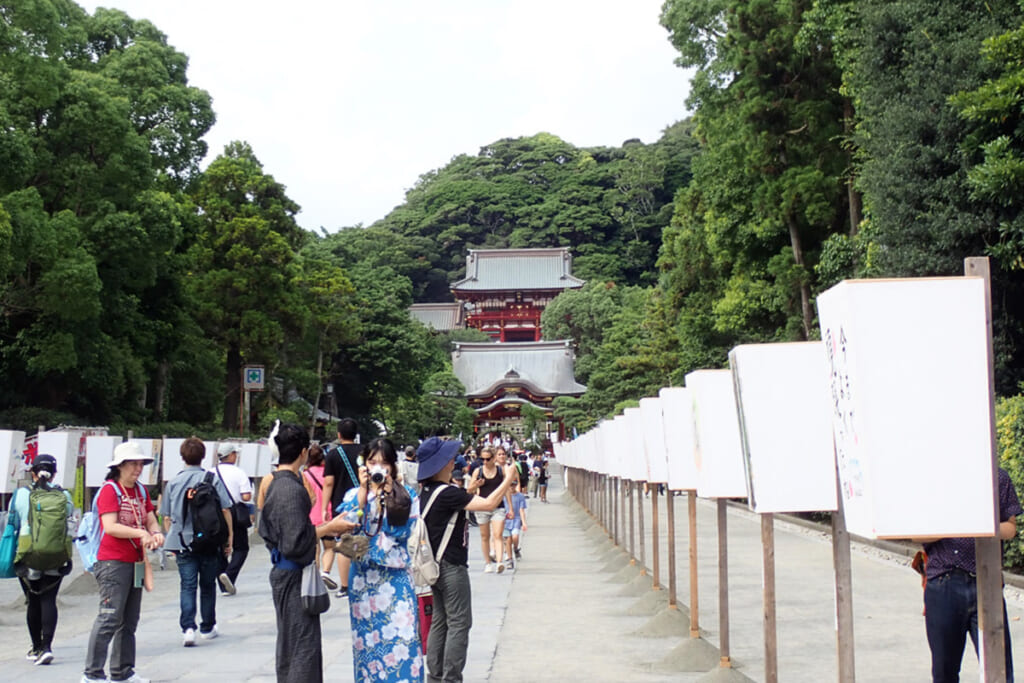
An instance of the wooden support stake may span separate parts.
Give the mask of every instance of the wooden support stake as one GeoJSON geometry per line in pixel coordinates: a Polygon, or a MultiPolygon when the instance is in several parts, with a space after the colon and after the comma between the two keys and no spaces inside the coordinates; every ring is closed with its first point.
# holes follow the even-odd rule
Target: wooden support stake
{"type": "Polygon", "coordinates": [[[618,521],[617,516],[618,509],[617,490],[617,478],[609,477],[610,499],[610,507],[611,531],[610,535],[613,543],[613,547],[618,547],[618,529],[617,525],[618,521]]]}
{"type": "Polygon", "coordinates": [[[638,502],[637,506],[638,512],[639,562],[641,575],[646,575],[646,561],[643,506],[642,499],[642,485],[637,481],[636,486],[638,495],[638,502]]]}
{"type": "Polygon", "coordinates": [[[611,497],[612,493],[611,486],[611,478],[607,475],[603,475],[603,484],[602,489],[605,526],[604,526],[606,533],[610,539],[613,535],[614,526],[612,518],[612,512],[611,497]]]}
{"type": "Polygon", "coordinates": [[[690,592],[689,596],[690,602],[689,608],[690,612],[690,638],[700,638],[698,616],[698,572],[697,563],[698,559],[697,546],[696,492],[692,490],[688,492],[689,561],[690,592]]]}
{"type": "Polygon", "coordinates": [[[778,683],[776,608],[774,525],[773,513],[761,514],[761,524],[763,559],[763,596],[764,622],[763,626],[765,646],[765,683],[778,683]]]}
{"type": "Polygon", "coordinates": [[[624,548],[627,542],[626,523],[627,518],[626,509],[626,504],[627,492],[626,487],[628,484],[623,480],[619,478],[619,496],[621,508],[620,513],[620,523],[621,543],[624,548]]]}
{"type": "Polygon", "coordinates": [[[1006,681],[1006,666],[1005,657],[1002,583],[1002,559],[1001,542],[998,536],[999,512],[998,489],[998,447],[995,422],[994,368],[992,342],[991,277],[989,259],[985,257],[970,257],[964,260],[965,276],[980,277],[984,279],[989,398],[988,402],[989,414],[992,486],[994,494],[993,519],[996,535],[989,538],[979,538],[975,540],[977,584],[980,679],[986,683],[1006,681]]]}
{"type": "Polygon", "coordinates": [[[659,526],[659,510],[658,506],[659,490],[659,485],[655,483],[650,485],[650,489],[652,509],[652,589],[656,591],[661,589],[660,582],[660,549],[659,526]]]}
{"type": "Polygon", "coordinates": [[[717,504],[719,576],[720,668],[731,668],[729,633],[728,580],[727,510],[725,499],[717,498],[717,504]]]}
{"type": "Polygon", "coordinates": [[[633,482],[627,481],[626,487],[629,498],[629,544],[630,564],[635,566],[636,562],[635,533],[635,516],[634,512],[635,504],[635,488],[633,482]]]}
{"type": "Polygon", "coordinates": [[[668,548],[668,605],[670,609],[677,609],[676,557],[675,538],[675,526],[674,497],[671,490],[667,490],[666,498],[667,502],[668,548]]]}
{"type": "Polygon", "coordinates": [[[832,515],[833,560],[835,579],[835,598],[837,642],[838,683],[855,683],[855,665],[852,590],[852,577],[850,547],[850,537],[846,528],[842,493],[837,471],[836,485],[837,489],[837,509],[832,515]]]}

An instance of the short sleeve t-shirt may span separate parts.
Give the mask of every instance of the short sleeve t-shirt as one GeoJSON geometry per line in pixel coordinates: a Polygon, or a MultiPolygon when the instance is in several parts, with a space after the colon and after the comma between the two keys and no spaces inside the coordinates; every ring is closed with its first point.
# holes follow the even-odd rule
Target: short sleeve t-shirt
{"type": "Polygon", "coordinates": [[[252,494],[253,490],[251,481],[245,472],[235,464],[221,463],[213,470],[222,480],[233,502],[244,502],[241,497],[245,494],[252,494]]]}
{"type": "MultiPolygon", "coordinates": [[[[475,496],[458,487],[449,485],[439,493],[425,520],[432,549],[436,549],[440,547],[448,523],[453,513],[457,511],[456,523],[451,537],[442,558],[452,564],[468,567],[468,528],[465,508],[475,496]]],[[[436,488],[445,484],[435,481],[424,484],[419,497],[421,514],[428,503],[436,488]]]]}
{"type": "Polygon", "coordinates": [[[347,457],[353,473],[357,473],[357,457],[362,448],[361,444],[341,444],[335,449],[328,451],[325,458],[324,477],[334,476],[334,484],[331,499],[331,506],[334,511],[342,502],[346,492],[358,484],[357,480],[353,481],[342,459],[342,453],[347,457]]]}
{"type": "Polygon", "coordinates": [[[520,511],[528,508],[527,497],[522,493],[517,493],[512,495],[512,512],[515,519],[520,519],[520,511]]]}
{"type": "MultiPolygon", "coordinates": [[[[143,485],[139,484],[132,488],[124,488],[116,481],[109,485],[103,485],[97,496],[96,505],[99,516],[116,511],[118,523],[135,528],[145,528],[148,513],[154,512],[154,507],[149,496],[141,491],[143,485]],[[115,486],[121,490],[121,497],[115,490],[115,486]]],[[[97,554],[97,561],[113,560],[133,563],[142,560],[142,556],[140,539],[128,539],[118,538],[108,534],[103,534],[97,554]]]]}

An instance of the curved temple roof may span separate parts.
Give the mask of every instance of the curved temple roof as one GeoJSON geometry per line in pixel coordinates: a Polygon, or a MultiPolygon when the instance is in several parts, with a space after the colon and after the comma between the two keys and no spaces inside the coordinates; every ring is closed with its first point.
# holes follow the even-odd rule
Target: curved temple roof
{"type": "Polygon", "coordinates": [[[454,283],[451,288],[453,292],[555,290],[583,287],[584,281],[571,275],[572,257],[567,248],[539,248],[530,249],[470,250],[467,256],[466,277],[454,283]]]}
{"type": "Polygon", "coordinates": [[[456,302],[453,303],[435,303],[413,304],[409,309],[410,316],[415,319],[439,332],[465,328],[463,304],[456,302]]]}
{"type": "Polygon", "coordinates": [[[454,373],[465,386],[467,398],[480,398],[493,395],[503,385],[526,386],[535,395],[580,395],[587,389],[574,380],[574,353],[569,339],[557,341],[489,343],[455,342],[452,356],[454,373]]]}

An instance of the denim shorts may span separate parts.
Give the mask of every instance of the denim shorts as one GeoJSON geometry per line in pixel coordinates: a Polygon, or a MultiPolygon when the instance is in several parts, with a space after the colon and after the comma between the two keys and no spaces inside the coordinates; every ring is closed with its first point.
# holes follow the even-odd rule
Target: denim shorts
{"type": "Polygon", "coordinates": [[[489,524],[492,519],[504,519],[506,512],[503,507],[499,507],[492,511],[476,511],[475,513],[477,521],[480,526],[485,526],[489,524]]]}

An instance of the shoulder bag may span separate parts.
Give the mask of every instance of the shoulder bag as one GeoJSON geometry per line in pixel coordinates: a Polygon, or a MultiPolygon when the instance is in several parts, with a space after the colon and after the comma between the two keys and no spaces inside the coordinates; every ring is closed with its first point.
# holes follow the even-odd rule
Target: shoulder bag
{"type": "Polygon", "coordinates": [[[231,513],[234,526],[238,528],[246,529],[251,526],[251,519],[248,504],[243,501],[235,501],[228,486],[221,473],[218,464],[215,468],[229,498],[232,502],[231,513]]]}

